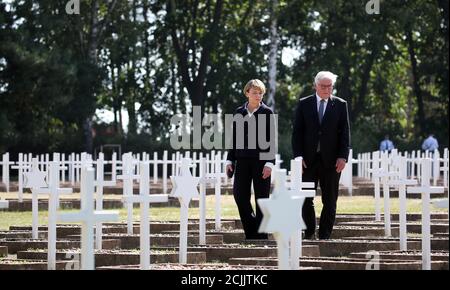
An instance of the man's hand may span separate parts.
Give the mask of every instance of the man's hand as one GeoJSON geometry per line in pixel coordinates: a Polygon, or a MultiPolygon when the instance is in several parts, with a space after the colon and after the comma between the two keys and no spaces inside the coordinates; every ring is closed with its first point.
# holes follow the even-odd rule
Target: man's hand
{"type": "Polygon", "coordinates": [[[339,173],[345,168],[346,164],[346,160],[343,158],[338,158],[336,162],[336,172],[339,173]]]}
{"type": "Polygon", "coordinates": [[[229,172],[233,172],[233,168],[232,164],[228,164],[226,167],[226,171],[229,172]]]}
{"type": "Polygon", "coordinates": [[[262,178],[265,179],[269,177],[270,177],[272,169],[270,167],[266,166],[264,166],[262,174],[262,178]]]}

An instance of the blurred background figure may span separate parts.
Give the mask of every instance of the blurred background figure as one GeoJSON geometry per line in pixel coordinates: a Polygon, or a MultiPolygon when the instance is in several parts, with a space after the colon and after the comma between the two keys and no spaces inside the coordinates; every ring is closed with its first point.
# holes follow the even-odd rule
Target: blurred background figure
{"type": "Polygon", "coordinates": [[[381,151],[386,151],[391,152],[391,150],[395,148],[393,142],[389,139],[389,135],[385,135],[385,139],[382,141],[381,141],[379,149],[381,151]]]}
{"type": "Polygon", "coordinates": [[[433,152],[440,147],[439,146],[437,139],[434,136],[434,134],[429,134],[428,138],[426,138],[422,144],[422,150],[427,151],[433,152]]]}

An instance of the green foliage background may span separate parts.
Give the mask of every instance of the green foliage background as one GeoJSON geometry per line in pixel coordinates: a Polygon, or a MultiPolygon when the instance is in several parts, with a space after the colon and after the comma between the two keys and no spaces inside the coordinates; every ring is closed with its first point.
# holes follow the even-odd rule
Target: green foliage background
{"type": "Polygon", "coordinates": [[[192,104],[202,104],[205,113],[230,113],[246,100],[240,91],[249,79],[258,78],[268,84],[268,59],[270,40],[270,20],[276,18],[279,37],[278,70],[275,110],[279,115],[279,150],[284,160],[291,157],[290,139],[294,109],[298,99],[313,93],[313,77],[319,70],[329,70],[339,75],[335,93],[349,102],[353,148],[355,153],[376,150],[381,139],[388,134],[400,150],[418,149],[426,134],[434,132],[443,147],[448,146],[448,0],[410,0],[380,1],[380,15],[368,15],[365,10],[366,0],[293,0],[289,1],[189,0],[178,1],[144,0],[120,1],[81,0],[80,15],[64,14],[66,1],[39,0],[11,0],[0,3],[0,152],[68,152],[90,150],[85,137],[86,120],[92,120],[95,133],[93,147],[109,143],[122,144],[124,151],[158,151],[169,148],[170,118],[174,113],[189,113],[192,104]],[[115,117],[111,124],[105,124],[94,115],[97,109],[112,110],[115,117]],[[285,49],[295,50],[298,54],[289,65],[281,60],[285,49]],[[120,114],[125,109],[131,121],[126,128],[120,114]],[[102,32],[96,34],[94,28],[102,32]]]}

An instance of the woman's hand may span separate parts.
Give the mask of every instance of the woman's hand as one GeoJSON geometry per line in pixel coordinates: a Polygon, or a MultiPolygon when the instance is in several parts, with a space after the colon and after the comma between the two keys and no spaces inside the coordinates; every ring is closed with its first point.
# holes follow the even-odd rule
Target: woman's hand
{"type": "Polygon", "coordinates": [[[262,174],[262,178],[265,179],[269,177],[270,177],[272,169],[270,167],[266,166],[264,166],[262,174]]]}
{"type": "Polygon", "coordinates": [[[342,158],[338,158],[336,162],[336,171],[337,173],[341,173],[344,168],[345,168],[346,164],[346,160],[342,158]]]}

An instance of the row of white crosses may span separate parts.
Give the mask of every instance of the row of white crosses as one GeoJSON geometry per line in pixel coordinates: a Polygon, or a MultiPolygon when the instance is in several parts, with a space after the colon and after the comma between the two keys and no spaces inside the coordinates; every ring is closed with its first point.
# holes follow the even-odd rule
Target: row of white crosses
{"type": "MultiPolygon", "coordinates": [[[[217,155],[219,155],[222,171],[224,172],[227,153],[217,152],[217,154],[214,150],[204,156],[201,151],[198,155],[197,152],[192,152],[192,159],[190,151],[185,151],[184,156],[179,152],[173,153],[170,160],[168,157],[168,151],[163,152],[162,160],[159,160],[157,152],[153,152],[153,158],[151,159],[149,153],[140,153],[136,154],[126,153],[122,156],[122,161],[113,159],[113,160],[107,163],[113,163],[112,170],[112,180],[116,180],[116,171],[118,170],[123,172],[123,159],[125,155],[131,154],[132,163],[136,166],[141,161],[147,162],[153,167],[152,180],[152,184],[157,184],[160,171],[159,170],[159,165],[162,165],[162,185],[163,193],[167,193],[167,183],[169,175],[168,166],[171,165],[171,171],[170,175],[176,175],[180,172],[181,160],[183,158],[191,158],[194,165],[200,165],[201,159],[205,158],[206,165],[205,170],[207,174],[215,173],[217,155]]],[[[193,174],[199,176],[200,172],[196,173],[197,170],[194,170],[193,174]]],[[[139,173],[139,166],[135,170],[137,175],[139,173]]],[[[227,183],[226,175],[224,175],[225,183],[227,183]]]]}
{"type": "Polygon", "coordinates": [[[32,226],[33,238],[38,238],[38,210],[37,208],[38,194],[45,194],[49,195],[48,217],[48,269],[52,270],[56,269],[56,240],[57,242],[56,228],[57,222],[82,222],[81,247],[81,268],[86,270],[95,268],[94,261],[94,225],[97,224],[97,230],[99,223],[107,221],[118,221],[118,213],[111,212],[94,211],[94,188],[95,184],[94,177],[94,169],[88,166],[82,167],[81,190],[81,211],[78,213],[62,214],[58,215],[57,211],[59,200],[59,195],[72,193],[72,188],[59,188],[61,167],[59,161],[51,161],[48,172],[50,176],[48,186],[46,180],[46,174],[39,169],[37,158],[34,158],[32,168],[25,176],[25,186],[31,188],[33,196],[33,222],[32,226]]]}
{"type": "MultiPolygon", "coordinates": [[[[118,213],[98,210],[94,212],[94,200],[93,193],[95,184],[102,184],[103,180],[102,172],[97,171],[98,178],[94,182],[94,170],[87,166],[82,169],[82,176],[81,181],[82,189],[82,201],[81,212],[77,214],[64,214],[59,216],[59,221],[66,222],[73,222],[82,221],[82,232],[81,269],[91,270],[95,268],[94,259],[94,238],[93,225],[97,230],[96,241],[97,249],[101,242],[101,228],[103,222],[118,220],[118,213]]],[[[149,204],[157,202],[167,202],[167,195],[160,194],[156,195],[150,195],[149,180],[149,162],[140,162],[139,166],[140,170],[139,181],[140,182],[139,195],[128,194],[124,196],[123,200],[128,204],[141,203],[140,222],[140,240],[141,258],[140,256],[141,269],[146,270],[150,269],[150,233],[149,204]]],[[[101,200],[97,199],[97,204],[101,204],[101,200]]],[[[125,165],[129,161],[125,158],[125,165]]],[[[97,188],[97,197],[100,195],[97,188]]],[[[130,179],[125,178],[125,181],[130,179]]]]}
{"type": "Polygon", "coordinates": [[[299,268],[299,259],[301,255],[302,240],[301,231],[306,228],[302,217],[302,208],[305,198],[315,196],[315,190],[303,190],[302,187],[306,185],[313,186],[312,184],[308,184],[302,183],[301,177],[302,171],[302,159],[291,160],[291,182],[289,186],[287,183],[287,174],[285,169],[274,169],[273,173],[275,180],[273,192],[269,198],[257,200],[263,214],[263,218],[258,232],[268,233],[272,233],[277,241],[278,265],[279,269],[286,270],[299,268]]]}
{"type": "MultiPolygon", "coordinates": [[[[32,158],[38,158],[40,170],[48,174],[48,169],[50,162],[50,154],[44,154],[33,156],[31,153],[27,154],[19,153],[18,161],[14,163],[9,161],[9,154],[5,153],[0,163],[2,166],[2,180],[9,192],[9,171],[10,167],[18,170],[18,185],[19,201],[23,202],[23,175],[31,166],[32,158]]],[[[68,181],[74,186],[80,179],[80,169],[87,163],[91,165],[96,163],[90,154],[84,152],[80,154],[71,153],[67,154],[53,153],[53,157],[52,161],[60,161],[64,167],[61,171],[61,181],[65,182],[67,173],[68,181]]],[[[168,151],[163,152],[162,160],[159,160],[156,152],[154,152],[152,161],[148,153],[144,153],[134,155],[135,163],[141,161],[148,161],[153,167],[153,182],[155,185],[158,181],[158,165],[162,165],[162,177],[163,193],[167,192],[168,169],[168,165],[172,165],[172,175],[176,174],[180,167],[182,155],[178,152],[172,154],[172,159],[168,159],[168,151]]],[[[228,152],[213,151],[205,155],[207,164],[206,169],[207,174],[214,173],[217,155],[220,155],[222,172],[225,172],[226,156],[228,152]]],[[[117,159],[117,154],[114,152],[110,161],[103,161],[104,164],[111,164],[111,180],[104,186],[110,186],[115,185],[117,171],[122,169],[122,161],[117,159]]],[[[203,159],[203,153],[192,152],[193,164],[199,164],[202,157],[203,159]]],[[[185,151],[185,157],[190,158],[191,152],[185,151]]],[[[225,185],[229,182],[228,178],[224,175],[225,185]]],[[[139,168],[136,169],[138,174],[139,168]]]]}
{"type": "MultiPolygon", "coordinates": [[[[9,154],[5,153],[0,163],[2,166],[2,181],[5,183],[7,191],[9,191],[9,166],[12,169],[17,169],[18,173],[18,186],[19,202],[23,202],[23,191],[24,187],[23,178],[24,174],[32,167],[33,159],[37,159],[37,163],[40,170],[46,174],[46,178],[48,179],[49,170],[48,169],[50,165],[50,154],[43,154],[34,156],[30,153],[28,154],[18,153],[18,162],[13,162],[9,161],[9,154]]],[[[61,167],[60,176],[62,182],[65,182],[66,174],[66,169],[70,173],[68,174],[69,180],[72,184],[79,181],[81,167],[88,163],[90,164],[97,163],[92,161],[92,157],[86,153],[77,154],[73,153],[68,156],[68,160],[65,160],[65,154],[53,153],[52,160],[59,162],[64,167],[61,167]]],[[[104,160],[103,164],[110,163],[105,161],[104,160]]],[[[115,183],[111,184],[104,184],[107,185],[114,185],[115,183]]]]}
{"type": "MultiPolygon", "coordinates": [[[[420,182],[422,167],[422,160],[427,159],[431,159],[431,173],[430,178],[432,181],[434,186],[436,186],[439,178],[442,173],[443,181],[443,186],[448,188],[449,163],[449,159],[448,148],[444,148],[442,159],[438,150],[433,152],[429,151],[421,152],[420,150],[414,151],[410,153],[407,152],[399,153],[395,148],[389,156],[391,164],[397,171],[399,169],[395,166],[397,163],[397,158],[401,156],[405,157],[407,161],[406,169],[407,177],[412,178],[412,179],[417,178],[420,182]]],[[[375,152],[372,154],[377,154],[380,152],[375,152]]]]}
{"type": "Polygon", "coordinates": [[[430,186],[431,164],[431,159],[423,159],[421,169],[422,167],[421,186],[407,188],[407,193],[411,193],[415,194],[420,193],[422,197],[422,269],[427,270],[431,270],[431,227],[430,212],[431,194],[439,194],[444,192],[444,187],[440,187],[430,186]]]}
{"type": "Polygon", "coordinates": [[[2,155],[2,159],[0,162],[1,167],[2,171],[2,182],[4,183],[6,190],[6,192],[9,192],[10,185],[10,181],[9,168],[15,162],[10,162],[9,159],[9,153],[5,153],[2,155]]]}
{"type": "Polygon", "coordinates": [[[14,165],[10,168],[15,169],[19,170],[18,171],[18,200],[19,202],[23,202],[23,175],[25,171],[25,170],[29,169],[29,165],[26,164],[26,161],[23,160],[24,157],[22,153],[20,153],[19,152],[17,165],[14,165]]]}
{"type": "MultiPolygon", "coordinates": [[[[429,151],[423,152],[421,150],[399,153],[395,148],[389,155],[391,161],[398,156],[402,156],[407,157],[407,176],[410,178],[420,178],[421,174],[421,160],[428,158],[432,159],[432,172],[431,177],[433,181],[433,185],[437,185],[437,181],[442,173],[444,187],[448,188],[449,172],[449,157],[448,148],[443,149],[443,156],[441,157],[438,149],[433,152],[429,151]]],[[[380,152],[376,151],[371,153],[359,153],[357,160],[353,160],[358,164],[357,176],[367,179],[371,179],[371,171],[374,167],[373,163],[376,163],[380,152]]]]}
{"type": "MultiPolygon", "coordinates": [[[[215,227],[218,231],[221,227],[221,180],[226,176],[223,172],[223,161],[220,154],[216,154],[212,167],[208,169],[209,167],[207,158],[203,158],[200,153],[199,168],[200,198],[199,202],[200,212],[199,237],[199,244],[206,244],[206,186],[209,184],[214,184],[215,192],[215,227]]],[[[124,180],[123,188],[124,196],[131,195],[133,187],[133,181],[139,179],[139,175],[134,173],[134,165],[136,162],[131,153],[127,153],[123,155],[122,166],[123,174],[116,177],[120,179],[124,180]]],[[[128,229],[128,233],[131,234],[133,230],[132,221],[132,205],[126,202],[128,217],[127,221],[128,229]]],[[[172,176],[182,175],[184,170],[182,164],[181,166],[177,163],[183,164],[181,159],[180,162],[174,162],[175,168],[172,176]]],[[[192,159],[188,158],[191,162],[191,166],[195,168],[196,165],[192,159]]],[[[182,157],[178,153],[174,160],[177,160],[182,157]]],[[[152,164],[155,164],[155,157],[152,164]]],[[[186,154],[186,156],[190,156],[190,154],[186,154]]],[[[140,156],[134,156],[138,158],[140,156]]],[[[148,158],[144,156],[144,159],[148,158]]]]}
{"type": "MultiPolygon", "coordinates": [[[[222,178],[227,177],[223,170],[222,164],[219,153],[215,158],[214,166],[210,173],[207,173],[206,169],[207,167],[207,163],[205,158],[200,158],[200,170],[199,174],[200,180],[200,201],[199,205],[200,209],[200,221],[202,229],[203,236],[202,240],[204,241],[204,237],[206,216],[206,185],[210,184],[214,184],[215,194],[215,229],[220,231],[221,227],[221,192],[222,178]]],[[[205,243],[201,241],[201,245],[205,243]]]]}
{"type": "Polygon", "coordinates": [[[389,171],[389,165],[387,153],[381,153],[381,167],[376,169],[377,159],[376,154],[374,157],[374,167],[371,171],[374,178],[375,186],[376,208],[376,218],[380,218],[379,205],[377,198],[379,199],[379,183],[378,179],[381,178],[381,182],[383,186],[385,234],[387,236],[391,236],[389,186],[397,186],[399,191],[399,197],[400,209],[399,213],[400,235],[400,250],[407,251],[407,213],[406,206],[407,194],[416,194],[420,193],[422,197],[422,241],[423,269],[427,270],[431,269],[431,236],[430,231],[431,227],[430,218],[430,212],[431,194],[444,193],[444,187],[434,187],[430,185],[432,166],[432,159],[427,158],[420,160],[420,186],[413,186],[417,184],[417,179],[407,179],[407,157],[399,155],[394,155],[392,159],[395,165],[393,171],[389,171]]]}
{"type": "MultiPolygon", "coordinates": [[[[39,168],[39,163],[37,158],[33,158],[31,167],[29,171],[24,173],[24,181],[23,188],[30,188],[32,195],[32,239],[38,239],[38,210],[39,196],[44,195],[49,196],[50,194],[49,181],[50,179],[48,174],[51,170],[43,171],[39,168]]],[[[64,193],[68,194],[72,193],[72,189],[67,188],[57,191],[60,193],[54,197],[56,201],[55,200],[54,204],[57,210],[59,207],[59,194],[64,194],[64,193]]],[[[57,172],[55,178],[56,186],[59,187],[60,179],[60,173],[65,168],[58,165],[61,164],[57,161],[53,161],[54,164],[58,164],[57,172]]],[[[51,202],[49,197],[49,212],[50,210],[50,204],[51,202]]]]}
{"type": "MultiPolygon", "coordinates": [[[[199,244],[203,245],[206,244],[206,188],[208,184],[214,186],[215,204],[215,230],[221,230],[221,193],[222,181],[224,178],[226,184],[227,176],[225,173],[225,161],[221,156],[220,152],[211,151],[211,155],[207,154],[205,159],[202,153],[200,153],[198,178],[200,176],[200,187],[199,208],[200,212],[199,221],[199,244]]],[[[195,168],[196,163],[195,159],[192,161],[195,168]]],[[[194,170],[194,176],[196,171],[194,170]]]]}
{"type": "MultiPolygon", "coordinates": [[[[37,163],[39,170],[45,173],[47,179],[49,179],[50,154],[42,154],[35,157],[30,153],[26,154],[20,153],[18,155],[18,160],[15,165],[11,166],[12,169],[17,169],[18,173],[18,198],[19,202],[23,202],[24,174],[31,169],[33,162],[37,163]],[[35,159],[38,161],[33,161],[35,159]]],[[[53,153],[53,161],[60,162],[61,160],[61,156],[64,156],[64,154],[57,153],[53,153]]],[[[65,181],[65,167],[62,167],[60,173],[59,173],[61,177],[63,182],[65,181]]],[[[64,161],[62,164],[64,165],[64,161]]]]}
{"type": "MultiPolygon", "coordinates": [[[[206,174],[212,174],[216,172],[216,166],[217,158],[221,159],[220,160],[221,171],[224,172],[227,153],[217,152],[212,149],[211,153],[206,154],[194,152],[186,151],[183,156],[180,152],[173,153],[170,160],[168,157],[168,152],[164,150],[162,160],[158,160],[158,154],[154,152],[152,161],[147,154],[143,152],[142,157],[139,153],[132,157],[137,160],[143,159],[141,160],[149,161],[152,166],[153,164],[153,183],[157,185],[159,173],[157,165],[162,165],[162,181],[163,193],[167,193],[167,183],[169,174],[168,171],[168,165],[171,165],[172,170],[170,175],[176,175],[180,172],[181,160],[183,158],[190,158],[195,167],[193,171],[193,175],[198,176],[200,175],[200,169],[197,175],[197,170],[200,166],[201,159],[205,159],[205,167],[204,167],[206,174]]],[[[225,184],[229,183],[225,174],[222,178],[225,178],[225,184]]],[[[207,184],[214,184],[212,182],[207,184]]]]}
{"type": "Polygon", "coordinates": [[[400,251],[407,251],[407,191],[406,193],[407,186],[417,185],[417,180],[407,178],[407,158],[402,156],[397,160],[398,166],[398,179],[389,181],[389,185],[394,186],[398,186],[399,198],[399,225],[400,251]]]}

